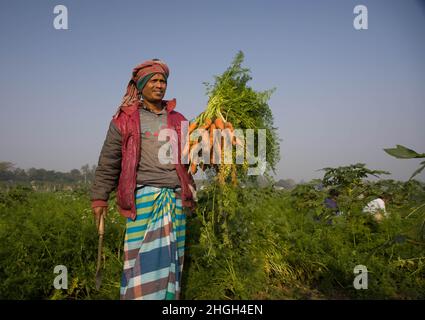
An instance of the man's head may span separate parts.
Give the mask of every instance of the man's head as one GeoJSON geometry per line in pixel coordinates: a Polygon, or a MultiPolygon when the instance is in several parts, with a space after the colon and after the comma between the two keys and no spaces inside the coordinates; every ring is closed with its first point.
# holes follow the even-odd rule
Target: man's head
{"type": "Polygon", "coordinates": [[[385,192],[383,192],[382,194],[381,192],[380,198],[387,204],[391,199],[391,195],[389,193],[385,192]]]}
{"type": "Polygon", "coordinates": [[[141,91],[142,97],[149,102],[153,103],[158,102],[160,102],[163,98],[165,94],[167,86],[167,81],[163,74],[159,73],[153,74],[143,87],[141,91]]]}
{"type": "Polygon", "coordinates": [[[329,190],[329,196],[332,198],[337,198],[339,195],[339,191],[336,189],[333,188],[329,190]]]}
{"type": "Polygon", "coordinates": [[[127,87],[127,90],[120,107],[123,107],[131,105],[138,101],[141,96],[148,101],[153,103],[161,101],[164,97],[167,86],[167,81],[169,74],[169,68],[164,62],[158,59],[153,59],[144,62],[133,69],[132,77],[127,87]]]}
{"type": "Polygon", "coordinates": [[[133,79],[136,84],[138,90],[141,91],[146,83],[147,83],[152,76],[158,73],[163,75],[166,80],[169,75],[169,69],[167,65],[162,61],[158,59],[153,59],[144,62],[133,69],[133,79]]]}

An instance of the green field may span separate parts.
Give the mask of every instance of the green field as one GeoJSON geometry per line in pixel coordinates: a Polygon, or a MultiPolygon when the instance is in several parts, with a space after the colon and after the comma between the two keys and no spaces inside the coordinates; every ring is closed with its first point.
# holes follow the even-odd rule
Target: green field
{"type": "MultiPolygon", "coordinates": [[[[425,236],[424,232],[425,212],[425,184],[416,181],[402,182],[388,180],[367,185],[370,189],[384,187],[392,193],[392,200],[387,207],[390,216],[379,224],[360,210],[368,199],[355,196],[356,187],[340,197],[344,215],[334,217],[322,204],[327,192],[316,188],[314,183],[299,185],[293,190],[277,190],[271,186],[237,188],[212,184],[200,192],[197,210],[188,220],[187,243],[182,291],[184,299],[425,299],[425,236]],[[353,271],[356,265],[367,266],[368,289],[356,290],[352,284],[356,275],[353,271]]],[[[122,251],[125,220],[117,213],[114,196],[110,201],[110,208],[106,223],[103,281],[100,291],[96,291],[94,280],[97,250],[97,235],[90,207],[88,188],[71,191],[37,192],[23,186],[0,192],[0,299],[118,299],[122,264],[122,251]],[[68,271],[68,289],[58,290],[53,287],[55,265],[65,265],[68,271]]]]}

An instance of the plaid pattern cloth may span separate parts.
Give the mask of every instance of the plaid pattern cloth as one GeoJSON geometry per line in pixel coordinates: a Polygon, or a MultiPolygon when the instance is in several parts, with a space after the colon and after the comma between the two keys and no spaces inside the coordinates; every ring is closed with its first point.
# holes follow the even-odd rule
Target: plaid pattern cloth
{"type": "Polygon", "coordinates": [[[142,187],[138,186],[136,193],[136,202],[137,216],[135,220],[127,219],[124,249],[124,269],[121,281],[120,295],[122,299],[165,300],[179,299],[180,294],[181,276],[183,265],[185,238],[186,219],[182,209],[181,200],[173,189],[147,186],[142,187]]]}

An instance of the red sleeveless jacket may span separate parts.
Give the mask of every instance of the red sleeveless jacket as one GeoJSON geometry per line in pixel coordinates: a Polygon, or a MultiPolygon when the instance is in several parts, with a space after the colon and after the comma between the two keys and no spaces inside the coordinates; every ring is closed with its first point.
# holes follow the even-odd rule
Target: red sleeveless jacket
{"type": "MultiPolygon", "coordinates": [[[[137,167],[139,162],[141,151],[140,117],[139,112],[140,104],[137,103],[128,107],[120,108],[114,116],[112,120],[121,132],[122,140],[122,149],[121,170],[118,183],[117,192],[117,202],[120,213],[124,216],[133,220],[136,218],[135,196],[137,167]]],[[[194,207],[193,195],[189,187],[191,184],[195,189],[195,184],[192,176],[187,170],[187,165],[180,164],[181,150],[181,121],[187,121],[183,115],[175,111],[176,100],[174,99],[169,101],[165,101],[167,113],[167,128],[176,130],[178,137],[178,153],[179,161],[176,165],[176,172],[181,184],[181,193],[182,205],[185,207],[194,207]]]]}

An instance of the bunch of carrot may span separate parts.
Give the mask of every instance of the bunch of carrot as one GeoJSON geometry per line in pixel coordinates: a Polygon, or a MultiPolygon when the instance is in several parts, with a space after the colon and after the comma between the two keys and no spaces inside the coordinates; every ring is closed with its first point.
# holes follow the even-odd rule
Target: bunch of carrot
{"type": "MultiPolygon", "coordinates": [[[[222,157],[222,149],[224,142],[223,136],[220,145],[219,140],[214,141],[214,130],[216,129],[223,130],[228,128],[232,134],[234,130],[232,123],[226,121],[220,113],[215,117],[207,117],[205,113],[201,113],[189,126],[189,142],[183,150],[183,156],[189,155],[189,171],[194,175],[197,171],[199,166],[203,172],[208,168],[214,167],[215,169],[219,169],[217,164],[214,163],[214,153],[218,154],[222,157]],[[210,164],[196,163],[193,150],[196,150],[199,144],[209,139],[210,153],[210,164]],[[194,137],[194,131],[197,129],[203,129],[205,130],[202,136],[198,137],[194,137]]],[[[236,145],[236,140],[232,138],[232,143],[236,145]]]]}
{"type": "MultiPolygon", "coordinates": [[[[220,154],[220,160],[224,159],[223,141],[216,138],[213,133],[215,129],[230,129],[232,136],[232,145],[242,145],[240,141],[235,137],[237,132],[244,133],[238,130],[254,129],[267,129],[266,147],[267,151],[267,163],[273,171],[279,158],[279,142],[276,130],[273,126],[273,117],[267,101],[274,90],[257,92],[246,84],[251,78],[249,69],[242,67],[244,55],[239,51],[232,63],[224,73],[215,77],[214,84],[207,84],[207,94],[209,98],[206,109],[192,121],[189,127],[189,143],[182,149],[183,157],[189,155],[189,165],[188,172],[195,174],[199,168],[203,171],[209,167],[208,174],[213,173],[219,184],[223,185],[231,181],[236,185],[236,177],[242,178],[246,177],[249,166],[247,159],[249,151],[244,148],[244,162],[240,164],[225,164],[221,161],[218,164],[211,160],[217,160],[220,154]],[[210,164],[205,163],[196,163],[197,158],[194,153],[201,149],[198,144],[208,139],[211,147],[210,164]],[[192,133],[198,128],[207,130],[200,136],[192,133]],[[233,125],[239,129],[234,133],[233,125]]],[[[236,154],[236,148],[232,148],[232,159],[236,154]]],[[[255,147],[259,147],[257,142],[255,147]]],[[[202,147],[202,152],[206,151],[202,147]]]]}

